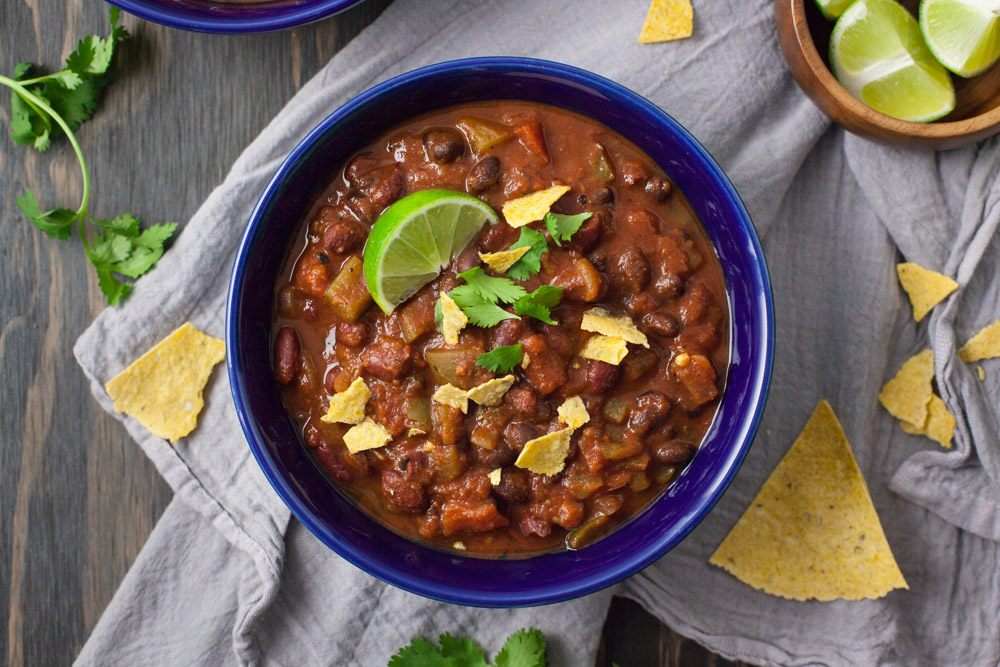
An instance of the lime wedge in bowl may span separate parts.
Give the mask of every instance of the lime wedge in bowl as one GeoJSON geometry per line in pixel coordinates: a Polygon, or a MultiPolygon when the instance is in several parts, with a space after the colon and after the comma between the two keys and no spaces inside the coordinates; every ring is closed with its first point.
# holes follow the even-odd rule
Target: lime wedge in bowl
{"type": "Polygon", "coordinates": [[[834,20],[838,18],[843,12],[854,0],[815,0],[821,12],[827,19],[834,20]]]}
{"type": "Polygon", "coordinates": [[[955,92],[949,73],[934,57],[925,44],[917,20],[903,7],[893,0],[855,0],[838,19],[831,36],[830,53],[831,67],[836,77],[849,93],[875,110],[903,120],[918,122],[929,122],[947,115],[955,107],[955,92]]]}
{"type": "Polygon", "coordinates": [[[920,7],[920,27],[927,45],[935,57],[947,68],[962,77],[973,77],[989,69],[1000,57],[1000,0],[922,0],[920,7]]]}
{"type": "Polygon", "coordinates": [[[364,275],[369,290],[374,300],[387,315],[438,275],[474,239],[485,224],[496,224],[499,220],[497,214],[485,203],[466,193],[442,189],[430,189],[411,194],[394,203],[382,213],[372,228],[364,249],[364,275]]]}

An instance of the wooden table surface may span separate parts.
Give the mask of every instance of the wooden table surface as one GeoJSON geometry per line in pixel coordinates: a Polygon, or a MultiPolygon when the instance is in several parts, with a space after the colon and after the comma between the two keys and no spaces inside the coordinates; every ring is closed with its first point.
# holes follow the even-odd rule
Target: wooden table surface
{"type": "MultiPolygon", "coordinates": [[[[121,425],[98,408],[71,351],[75,339],[106,305],[78,238],[63,244],[45,237],[26,222],[13,202],[26,186],[34,190],[43,207],[76,206],[82,189],[73,152],[63,139],[42,155],[13,143],[7,132],[10,114],[6,91],[0,98],[0,340],[0,588],[7,603],[0,612],[6,631],[0,635],[0,660],[12,666],[68,664],[79,651],[171,497],[172,492],[121,425]]],[[[128,210],[148,222],[185,221],[226,173],[234,159],[306,80],[392,1],[369,0],[342,15],[297,30],[254,36],[221,36],[187,33],[124,17],[132,36],[121,45],[111,85],[106,89],[95,117],[76,133],[88,161],[92,185],[90,212],[107,218],[128,210]]],[[[0,73],[9,74],[22,59],[58,69],[79,38],[89,33],[107,34],[106,5],[95,0],[0,0],[0,73]]],[[[630,601],[616,600],[609,615],[597,664],[623,666],[728,664],[676,635],[630,601]]]]}

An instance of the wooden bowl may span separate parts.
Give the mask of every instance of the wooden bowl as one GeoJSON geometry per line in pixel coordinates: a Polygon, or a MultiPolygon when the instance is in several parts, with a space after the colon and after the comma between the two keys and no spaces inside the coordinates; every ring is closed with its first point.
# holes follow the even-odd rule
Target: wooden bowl
{"type": "MultiPolygon", "coordinates": [[[[812,0],[775,0],[775,11],[779,40],[785,59],[798,84],[820,109],[848,131],[884,144],[942,149],[958,147],[992,136],[1000,131],[1000,62],[982,75],[969,79],[952,75],[956,91],[956,108],[941,120],[930,123],[917,123],[899,120],[872,109],[851,95],[834,77],[828,63],[829,41],[835,23],[824,18],[812,0]]],[[[902,2],[916,16],[917,0],[902,2]]]]}

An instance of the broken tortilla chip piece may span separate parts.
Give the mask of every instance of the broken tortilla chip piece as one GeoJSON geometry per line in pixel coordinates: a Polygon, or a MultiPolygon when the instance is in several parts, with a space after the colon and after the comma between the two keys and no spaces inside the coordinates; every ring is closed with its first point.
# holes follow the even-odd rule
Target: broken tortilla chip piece
{"type": "Polygon", "coordinates": [[[893,379],[885,384],[878,396],[879,401],[888,412],[898,419],[913,424],[924,424],[927,419],[928,405],[933,394],[931,383],[934,376],[934,360],[932,351],[927,349],[907,360],[893,379]]]}
{"type": "Polygon", "coordinates": [[[828,403],[822,400],[798,438],[765,482],[757,496],[709,560],[749,585],[770,594],[796,600],[877,599],[897,588],[908,588],[888,545],[865,482],[840,424],[828,403]]]}
{"type": "Polygon", "coordinates": [[[418,437],[424,435],[426,435],[426,431],[422,429],[414,427],[410,427],[407,433],[407,438],[418,437]]]}
{"type": "Polygon", "coordinates": [[[567,428],[552,432],[527,442],[515,462],[515,466],[526,469],[537,474],[552,476],[557,474],[565,467],[565,460],[569,451],[570,439],[574,429],[567,428]]]}
{"type": "Polygon", "coordinates": [[[580,352],[582,357],[615,365],[619,365],[628,352],[627,344],[625,340],[621,338],[606,336],[599,334],[588,339],[580,352]]]}
{"type": "Polygon", "coordinates": [[[957,289],[958,285],[953,279],[922,267],[914,263],[902,263],[897,265],[897,274],[903,289],[907,292],[912,306],[915,321],[920,321],[932,308],[957,289]]]}
{"type": "Polygon", "coordinates": [[[977,369],[977,374],[978,378],[980,381],[984,381],[986,379],[986,375],[985,371],[982,366],[978,366],[977,369]]]}
{"type": "Polygon", "coordinates": [[[493,253],[479,253],[480,259],[488,265],[494,272],[504,274],[507,270],[530,250],[529,246],[522,247],[493,253]]]}
{"type": "Polygon", "coordinates": [[[460,410],[465,414],[468,410],[468,393],[464,390],[458,388],[450,384],[445,384],[437,389],[432,397],[434,401],[460,410]]]}
{"type": "Polygon", "coordinates": [[[964,362],[968,363],[990,358],[1000,357],[1000,318],[978,332],[958,350],[958,355],[964,362]]]}
{"type": "Polygon", "coordinates": [[[690,37],[693,31],[693,10],[690,0],[653,0],[638,39],[638,43],[651,43],[669,41],[690,37]]]}
{"type": "Polygon", "coordinates": [[[902,420],[900,426],[907,433],[917,435],[923,435],[947,448],[952,448],[952,443],[956,421],[944,402],[939,396],[933,394],[928,405],[928,416],[925,424],[920,426],[902,420]]]}
{"type": "Polygon", "coordinates": [[[391,440],[391,435],[385,427],[370,418],[366,418],[363,422],[352,427],[343,436],[344,442],[350,452],[354,454],[367,450],[383,447],[391,440]]]}
{"type": "Polygon", "coordinates": [[[582,399],[578,396],[574,396],[565,400],[562,405],[557,409],[558,419],[568,427],[574,430],[582,426],[590,421],[590,416],[582,399]]]}
{"type": "Polygon", "coordinates": [[[467,392],[467,397],[480,405],[489,406],[493,406],[497,405],[516,380],[515,376],[511,375],[507,375],[501,378],[496,378],[485,382],[473,388],[467,392]]]}
{"type": "Polygon", "coordinates": [[[441,324],[442,332],[446,343],[450,345],[456,345],[459,341],[459,334],[468,322],[468,318],[454,300],[446,293],[442,292],[440,296],[442,321],[441,324]]]}
{"type": "Polygon", "coordinates": [[[580,325],[582,330],[589,331],[623,339],[627,342],[640,345],[649,348],[648,338],[635,325],[633,321],[626,316],[614,317],[606,309],[595,307],[585,312],[580,325]]]}
{"type": "Polygon", "coordinates": [[[521,227],[532,222],[542,220],[549,211],[552,204],[570,190],[569,186],[559,185],[507,201],[502,207],[502,213],[508,225],[515,228],[521,227]]]}
{"type": "Polygon", "coordinates": [[[201,332],[190,323],[185,323],[149,350],[106,384],[105,388],[114,405],[116,411],[133,417],[154,435],[174,442],[190,433],[196,426],[198,416],[204,405],[203,392],[214,366],[225,359],[225,342],[201,332]]]}
{"type": "Polygon", "coordinates": [[[496,468],[489,473],[488,476],[492,486],[496,486],[500,484],[501,480],[502,472],[502,468],[496,468]]]}
{"type": "Polygon", "coordinates": [[[366,406],[371,394],[363,379],[358,376],[352,383],[346,391],[335,394],[331,399],[328,412],[321,417],[321,421],[328,423],[360,424],[364,419],[366,406]]]}

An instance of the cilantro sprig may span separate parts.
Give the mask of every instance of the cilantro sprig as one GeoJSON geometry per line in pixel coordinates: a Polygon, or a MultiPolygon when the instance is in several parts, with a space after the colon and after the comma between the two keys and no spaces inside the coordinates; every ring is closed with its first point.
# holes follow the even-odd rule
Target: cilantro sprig
{"type": "Polygon", "coordinates": [[[557,306],[563,294],[563,287],[550,285],[542,285],[531,293],[517,300],[514,304],[514,309],[517,314],[529,316],[552,325],[558,324],[551,317],[551,309],[557,306]]]}
{"type": "Polygon", "coordinates": [[[511,345],[497,347],[486,353],[478,355],[475,363],[479,366],[495,373],[509,373],[522,361],[523,357],[522,343],[516,343],[511,345]]]}
{"type": "Polygon", "coordinates": [[[544,234],[526,226],[521,228],[520,238],[510,246],[509,250],[515,250],[522,247],[526,247],[530,249],[508,269],[507,275],[516,280],[525,280],[539,272],[541,268],[541,257],[547,249],[547,244],[544,234]]]}
{"type": "Polygon", "coordinates": [[[589,212],[582,213],[574,215],[567,215],[549,212],[544,219],[547,228],[551,236],[558,246],[561,246],[561,242],[570,240],[573,235],[577,232],[585,221],[590,218],[593,214],[589,212]]]}
{"type": "Polygon", "coordinates": [[[445,633],[439,636],[438,641],[440,647],[421,637],[414,638],[409,645],[403,647],[389,660],[388,667],[492,667],[546,667],[546,643],[544,635],[539,629],[520,629],[508,637],[492,664],[487,662],[485,652],[469,638],[445,633]]]}
{"type": "Polygon", "coordinates": [[[447,292],[474,326],[491,327],[506,319],[519,319],[517,315],[509,312],[500,306],[499,302],[510,304],[527,295],[526,290],[509,279],[489,276],[478,266],[457,275],[467,283],[454,288],[447,292]]]}
{"type": "Polygon", "coordinates": [[[99,285],[109,304],[114,305],[129,294],[133,285],[126,278],[135,279],[149,271],[163,254],[164,244],[174,233],[178,223],[158,224],[141,231],[139,219],[127,213],[110,220],[95,220],[88,211],[90,184],[86,161],[74,133],[94,112],[118,43],[129,34],[118,24],[120,9],[112,7],[109,13],[111,31],[107,39],[92,34],[81,40],[66,61],[66,67],[58,72],[27,78],[35,67],[32,63],[22,62],[16,66],[12,77],[0,76],[0,84],[11,89],[11,137],[19,144],[33,147],[40,152],[49,149],[52,139],[64,135],[71,145],[79,163],[83,185],[81,201],[77,209],[59,208],[43,211],[30,188],[15,201],[31,224],[51,238],[64,241],[70,238],[76,225],[89,261],[96,269],[99,285]],[[85,228],[88,221],[96,228],[89,240],[85,228]]]}

